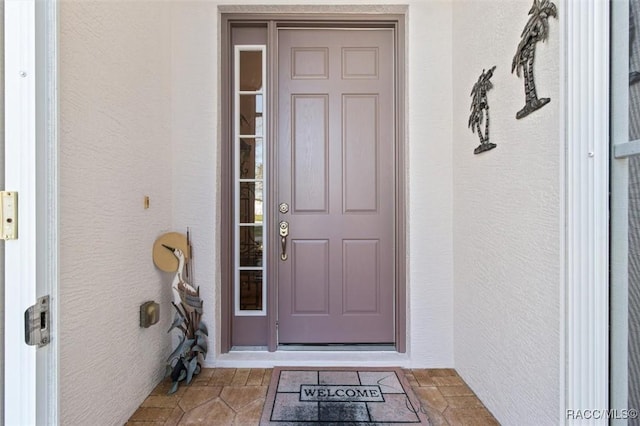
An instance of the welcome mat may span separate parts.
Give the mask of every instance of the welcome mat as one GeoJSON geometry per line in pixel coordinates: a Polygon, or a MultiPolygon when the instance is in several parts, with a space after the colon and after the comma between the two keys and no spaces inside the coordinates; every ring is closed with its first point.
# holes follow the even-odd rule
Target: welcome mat
{"type": "Polygon", "coordinates": [[[402,425],[429,424],[426,416],[400,368],[310,368],[292,367],[288,368],[276,367],[273,371],[261,420],[260,426],[275,425],[280,426],[310,424],[335,424],[364,425],[373,424],[380,425],[387,424],[402,425]]]}

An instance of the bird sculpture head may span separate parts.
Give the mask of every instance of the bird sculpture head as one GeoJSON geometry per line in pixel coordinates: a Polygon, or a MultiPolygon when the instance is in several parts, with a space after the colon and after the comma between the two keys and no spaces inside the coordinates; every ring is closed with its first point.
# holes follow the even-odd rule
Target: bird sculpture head
{"type": "Polygon", "coordinates": [[[163,244],[161,245],[171,252],[178,258],[179,264],[172,286],[178,293],[185,304],[199,308],[202,306],[202,302],[199,298],[199,291],[183,279],[183,271],[185,260],[184,255],[181,249],[176,248],[163,244]]]}
{"type": "Polygon", "coordinates": [[[179,259],[184,257],[184,255],[181,249],[168,246],[168,245],[163,244],[161,245],[170,251],[179,259]]]}

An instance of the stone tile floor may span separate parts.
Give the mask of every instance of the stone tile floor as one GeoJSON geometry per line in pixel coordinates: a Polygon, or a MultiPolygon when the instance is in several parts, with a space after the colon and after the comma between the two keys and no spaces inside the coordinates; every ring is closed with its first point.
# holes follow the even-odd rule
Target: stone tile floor
{"type": "MultiPolygon", "coordinates": [[[[166,395],[171,383],[164,379],[151,393],[129,420],[126,426],[175,425],[247,426],[259,424],[272,371],[271,369],[205,369],[187,386],[182,384],[174,395],[166,395]]],[[[433,426],[448,425],[480,426],[499,425],[492,415],[453,369],[414,369],[404,371],[407,380],[422,403],[433,426]]]]}

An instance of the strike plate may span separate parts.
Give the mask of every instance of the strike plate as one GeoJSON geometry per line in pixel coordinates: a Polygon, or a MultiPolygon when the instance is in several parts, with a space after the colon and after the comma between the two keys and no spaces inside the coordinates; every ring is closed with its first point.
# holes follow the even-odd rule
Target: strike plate
{"type": "Polygon", "coordinates": [[[2,229],[0,238],[4,240],[14,240],[18,238],[18,193],[14,191],[0,191],[0,199],[1,203],[0,212],[0,222],[2,225],[2,229]]]}
{"type": "Polygon", "coordinates": [[[25,311],[25,341],[28,345],[42,347],[46,345],[50,342],[50,323],[49,296],[47,295],[39,298],[36,304],[32,306],[25,311]]]}

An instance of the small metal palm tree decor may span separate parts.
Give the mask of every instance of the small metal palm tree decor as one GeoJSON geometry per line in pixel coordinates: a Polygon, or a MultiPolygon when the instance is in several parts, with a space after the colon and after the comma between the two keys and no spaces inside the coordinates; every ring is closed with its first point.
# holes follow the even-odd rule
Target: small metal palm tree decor
{"type": "Polygon", "coordinates": [[[512,62],[512,74],[514,70],[519,78],[522,72],[524,75],[525,105],[516,115],[517,119],[523,118],[538,109],[550,102],[550,98],[538,98],[534,78],[534,63],[536,42],[547,40],[549,28],[548,20],[549,16],[557,17],[556,5],[548,0],[534,0],[533,5],[529,12],[530,17],[521,35],[521,39],[512,62]]]}
{"type": "Polygon", "coordinates": [[[495,148],[496,144],[489,142],[489,128],[490,120],[487,93],[493,86],[490,80],[496,67],[495,65],[487,71],[483,70],[477,81],[472,88],[471,93],[472,100],[470,109],[471,111],[469,118],[468,127],[472,128],[472,132],[477,133],[480,140],[480,145],[474,149],[474,154],[478,154],[495,148]],[[483,120],[485,125],[484,136],[482,133],[481,127],[483,120]]]}

